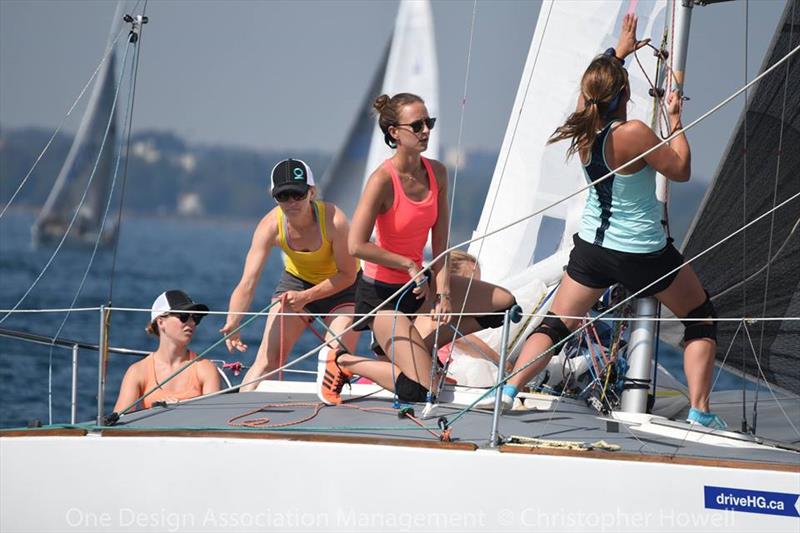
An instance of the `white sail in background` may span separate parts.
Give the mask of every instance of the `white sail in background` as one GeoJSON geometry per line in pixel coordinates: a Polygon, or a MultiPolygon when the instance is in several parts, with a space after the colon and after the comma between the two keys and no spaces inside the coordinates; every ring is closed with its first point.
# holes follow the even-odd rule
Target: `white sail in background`
{"type": "MultiPolygon", "coordinates": [[[[400,92],[407,92],[419,95],[425,102],[430,115],[436,118],[438,111],[438,69],[436,55],[433,20],[430,5],[427,0],[404,0],[400,3],[381,92],[390,96],[400,92]]],[[[365,174],[362,181],[364,185],[371,172],[392,155],[392,151],[384,142],[384,136],[376,122],[373,131],[365,174]]],[[[436,159],[439,157],[439,136],[434,134],[430,138],[425,157],[436,159]]]]}
{"type": "MultiPolygon", "coordinates": [[[[93,243],[98,236],[101,221],[107,200],[117,143],[116,117],[112,115],[115,92],[115,57],[112,51],[100,68],[85,112],[69,152],[44,205],[32,228],[32,235],[35,243],[60,240],[67,228],[81,197],[87,181],[96,165],[95,174],[70,236],[71,240],[81,243],[93,243]]],[[[109,47],[122,19],[121,4],[118,4],[112,22],[108,43],[109,47]]],[[[113,229],[104,231],[104,241],[110,241],[114,233],[113,229]]]]}
{"type": "MultiPolygon", "coordinates": [[[[593,1],[549,0],[542,5],[508,126],[475,236],[498,228],[548,205],[583,187],[585,182],[578,156],[566,161],[566,142],[546,146],[547,139],[575,108],[581,76],[593,56],[616,44],[624,15],[631,10],[639,17],[638,38],[653,38],[654,44],[659,42],[664,28],[666,0],[639,1],[597,0],[593,1]]],[[[533,264],[571,247],[571,235],[577,232],[585,194],[581,194],[544,213],[486,239],[472,243],[469,252],[479,257],[484,279],[496,283],[521,272],[533,264]]],[[[648,95],[649,84],[631,56],[627,64],[632,90],[632,103],[629,107],[629,118],[638,118],[650,125],[653,112],[652,97],[648,95]]],[[[656,71],[656,59],[648,49],[638,51],[639,59],[652,80],[656,71]]]]}

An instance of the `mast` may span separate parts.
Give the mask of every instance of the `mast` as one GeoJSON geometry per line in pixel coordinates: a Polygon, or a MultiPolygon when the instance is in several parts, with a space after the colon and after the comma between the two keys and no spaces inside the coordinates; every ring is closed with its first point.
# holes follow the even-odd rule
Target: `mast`
{"type": "MultiPolygon", "coordinates": [[[[621,402],[622,412],[643,413],[647,411],[653,351],[656,342],[655,331],[658,303],[654,297],[637,298],[634,303],[634,314],[635,318],[632,322],[628,356],[629,369],[626,374],[626,383],[621,402]]],[[[668,12],[674,12],[674,32],[673,39],[674,45],[670,81],[670,91],[683,92],[691,18],[694,0],[669,0],[667,6],[668,12]]],[[[657,174],[657,196],[666,214],[668,195],[668,181],[662,174],[657,174]]],[[[670,24],[669,16],[664,24],[670,24]]]]}

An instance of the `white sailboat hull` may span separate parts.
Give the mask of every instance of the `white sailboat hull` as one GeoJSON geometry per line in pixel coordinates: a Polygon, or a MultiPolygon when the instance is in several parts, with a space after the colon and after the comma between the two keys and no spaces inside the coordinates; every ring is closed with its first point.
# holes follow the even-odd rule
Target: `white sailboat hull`
{"type": "Polygon", "coordinates": [[[705,508],[704,487],[711,486],[797,494],[800,473],[698,465],[551,455],[541,455],[332,442],[309,442],[225,436],[213,437],[24,437],[0,439],[0,531],[221,530],[446,531],[502,530],[507,531],[678,531],[798,531],[799,518],[705,508]]]}

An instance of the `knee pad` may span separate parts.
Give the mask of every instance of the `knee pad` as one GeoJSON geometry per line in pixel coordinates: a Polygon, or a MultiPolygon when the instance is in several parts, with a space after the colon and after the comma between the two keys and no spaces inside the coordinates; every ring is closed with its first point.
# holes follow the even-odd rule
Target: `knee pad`
{"type": "Polygon", "coordinates": [[[395,384],[395,391],[400,401],[405,402],[425,402],[427,397],[428,391],[425,387],[409,378],[401,372],[397,377],[395,384]]]}
{"type": "MultiPolygon", "coordinates": [[[[716,322],[706,323],[692,320],[694,321],[682,321],[685,327],[684,336],[684,342],[704,338],[710,339],[716,341],[717,327],[716,322]]],[[[690,319],[715,318],[718,316],[707,292],[706,293],[706,299],[702,304],[688,313],[686,317],[690,319]]]]}
{"type": "Polygon", "coordinates": [[[542,333],[546,335],[550,338],[554,345],[558,345],[560,343],[571,334],[571,331],[562,320],[553,313],[548,311],[547,315],[537,327],[533,331],[531,335],[538,333],[542,333]]]}
{"type": "MultiPolygon", "coordinates": [[[[496,328],[502,326],[504,322],[504,315],[496,314],[486,315],[475,317],[476,322],[480,325],[482,329],[496,328]]],[[[500,313],[504,313],[509,310],[512,310],[517,304],[515,298],[511,305],[498,311],[500,313]]]]}

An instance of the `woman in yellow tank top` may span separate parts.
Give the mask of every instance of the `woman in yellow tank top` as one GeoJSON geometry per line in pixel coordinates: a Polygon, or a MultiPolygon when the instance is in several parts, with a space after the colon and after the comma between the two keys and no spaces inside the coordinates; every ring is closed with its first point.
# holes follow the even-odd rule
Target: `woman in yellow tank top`
{"type": "MultiPolygon", "coordinates": [[[[285,269],[273,294],[273,300],[283,297],[286,308],[273,306],[268,316],[264,333],[256,358],[243,380],[242,392],[255,389],[257,383],[248,383],[277,368],[291,350],[306,326],[302,317],[286,316],[281,321],[276,314],[282,311],[321,315],[332,333],[342,331],[352,323],[355,295],[355,283],[358,273],[358,261],[348,254],[347,245],[349,225],[345,214],[333,204],[317,200],[312,170],[302,160],[288,159],[278,163],[272,170],[272,195],[279,205],[265,215],[256,228],[241,279],[231,295],[227,321],[220,333],[227,334],[239,325],[242,315],[238,314],[249,309],[263,268],[273,247],[281,248],[285,269]]],[[[244,352],[247,347],[236,332],[226,340],[228,350],[244,352]]],[[[345,346],[355,346],[359,332],[350,332],[341,339],[345,346]]]]}

